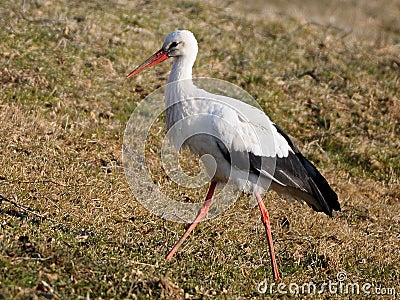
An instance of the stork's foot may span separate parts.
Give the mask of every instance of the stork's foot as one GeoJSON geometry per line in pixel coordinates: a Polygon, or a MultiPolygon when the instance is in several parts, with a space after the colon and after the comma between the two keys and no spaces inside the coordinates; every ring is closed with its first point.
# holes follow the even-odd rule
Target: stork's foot
{"type": "Polygon", "coordinates": [[[275,281],[281,281],[281,277],[279,275],[278,268],[275,256],[273,242],[271,229],[270,222],[269,214],[262,200],[261,196],[257,192],[256,196],[261,213],[261,217],[262,221],[265,226],[270,255],[273,277],[275,281]]]}

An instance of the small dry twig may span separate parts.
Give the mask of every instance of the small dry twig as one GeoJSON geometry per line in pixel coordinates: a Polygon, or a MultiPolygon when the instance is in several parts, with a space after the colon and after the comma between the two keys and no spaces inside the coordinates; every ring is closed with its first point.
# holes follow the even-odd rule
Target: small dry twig
{"type": "Polygon", "coordinates": [[[313,79],[318,83],[321,81],[319,77],[316,73],[316,69],[314,68],[313,70],[309,70],[302,73],[298,75],[298,78],[301,78],[307,75],[309,76],[313,79]]]}
{"type": "Polygon", "coordinates": [[[47,217],[36,212],[32,209],[28,207],[26,207],[14,201],[10,200],[7,198],[6,198],[0,194],[0,206],[2,202],[3,201],[7,202],[28,213],[30,213],[42,219],[48,218],[47,217]]]}

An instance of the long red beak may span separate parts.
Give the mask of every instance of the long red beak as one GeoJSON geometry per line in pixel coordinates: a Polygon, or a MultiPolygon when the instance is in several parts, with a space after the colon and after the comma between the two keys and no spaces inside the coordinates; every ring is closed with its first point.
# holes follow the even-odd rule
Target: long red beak
{"type": "Polygon", "coordinates": [[[127,74],[127,78],[133,77],[134,76],[142,71],[151,67],[169,58],[168,53],[168,52],[162,49],[161,49],[155,53],[139,66],[128,75],[127,74]]]}

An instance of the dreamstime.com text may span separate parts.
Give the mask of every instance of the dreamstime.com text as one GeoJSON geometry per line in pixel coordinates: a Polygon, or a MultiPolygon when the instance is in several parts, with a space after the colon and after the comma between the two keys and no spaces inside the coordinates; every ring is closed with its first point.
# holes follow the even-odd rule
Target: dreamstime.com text
{"type": "Polygon", "coordinates": [[[396,288],[392,287],[386,287],[372,283],[362,283],[347,281],[347,274],[343,272],[339,272],[336,277],[337,280],[325,282],[317,284],[313,282],[308,282],[300,284],[298,283],[292,283],[288,284],[284,283],[269,282],[265,280],[259,283],[257,287],[258,292],[262,294],[274,294],[303,295],[319,295],[324,293],[334,295],[362,295],[366,296],[371,295],[392,296],[394,300],[396,297],[396,288]]]}

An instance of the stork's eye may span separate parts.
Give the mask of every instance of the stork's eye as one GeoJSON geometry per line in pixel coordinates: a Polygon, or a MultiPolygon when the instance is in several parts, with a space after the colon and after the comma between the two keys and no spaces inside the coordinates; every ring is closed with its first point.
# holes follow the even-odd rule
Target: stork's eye
{"type": "Polygon", "coordinates": [[[178,46],[179,42],[172,42],[169,47],[169,49],[172,49],[178,46]]]}

